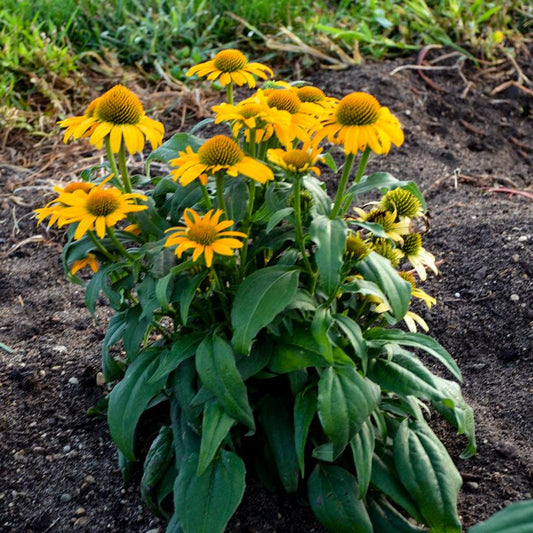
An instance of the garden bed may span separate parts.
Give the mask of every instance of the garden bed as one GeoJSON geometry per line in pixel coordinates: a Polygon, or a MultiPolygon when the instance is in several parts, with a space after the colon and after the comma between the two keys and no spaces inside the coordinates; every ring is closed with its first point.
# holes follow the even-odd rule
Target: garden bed
{"type": "MultiPolygon", "coordinates": [[[[464,397],[475,410],[479,453],[469,460],[458,459],[465,442],[435,418],[435,429],[446,444],[464,479],[458,508],[466,529],[511,502],[532,497],[533,420],[531,416],[533,302],[533,130],[531,89],[511,63],[487,70],[467,68],[456,54],[438,64],[449,69],[423,72],[431,79],[424,81],[414,68],[415,58],[369,64],[343,71],[317,70],[305,77],[338,98],[354,90],[371,92],[401,120],[405,131],[405,143],[385,157],[371,159],[367,171],[388,171],[400,179],[416,181],[425,196],[431,218],[423,241],[439,262],[440,276],[430,278],[422,287],[439,302],[431,311],[418,309],[430,327],[430,332],[456,359],[464,375],[464,397]]],[[[100,348],[108,316],[104,300],[94,319],[85,309],[82,287],[65,282],[60,257],[62,235],[35,226],[31,209],[42,206],[50,190],[49,181],[74,176],[74,168],[86,168],[94,154],[89,148],[85,154],[69,145],[55,149],[53,166],[45,143],[39,146],[44,158],[32,168],[20,167],[18,148],[10,144],[0,160],[0,326],[0,528],[1,532],[89,531],[142,532],[165,527],[143,508],[135,481],[123,490],[115,452],[104,419],[87,416],[87,412],[106,392],[99,380],[100,348]]],[[[272,495],[250,480],[243,502],[228,527],[228,532],[300,532],[323,531],[310,512],[295,499],[272,495]]],[[[532,57],[524,52],[522,74],[533,81],[532,57]]],[[[163,119],[169,136],[183,126],[163,119]]],[[[330,191],[336,186],[323,174],[330,191]]]]}

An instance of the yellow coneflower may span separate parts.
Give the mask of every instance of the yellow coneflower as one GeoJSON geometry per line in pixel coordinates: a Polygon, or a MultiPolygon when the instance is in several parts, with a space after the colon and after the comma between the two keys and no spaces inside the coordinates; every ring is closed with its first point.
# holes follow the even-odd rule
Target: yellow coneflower
{"type": "Polygon", "coordinates": [[[252,99],[247,99],[235,105],[224,103],[211,108],[216,113],[215,122],[217,124],[223,121],[231,122],[232,126],[232,135],[237,138],[241,130],[244,131],[245,140],[250,141],[250,132],[254,131],[254,138],[255,142],[260,142],[268,140],[277,130],[284,132],[289,128],[291,121],[290,114],[271,108],[252,99]]]}
{"type": "Polygon", "coordinates": [[[212,210],[208,211],[203,217],[188,207],[184,213],[185,226],[168,228],[167,232],[172,232],[165,243],[166,248],[176,246],[175,253],[179,259],[186,250],[193,249],[192,261],[196,261],[203,253],[205,260],[206,266],[211,267],[214,254],[233,256],[234,250],[242,247],[243,243],[234,237],[246,238],[247,234],[236,231],[224,231],[233,225],[234,221],[230,220],[219,221],[223,211],[218,209],[214,214],[212,210]]]}
{"type": "Polygon", "coordinates": [[[386,239],[376,239],[371,245],[373,251],[374,251],[383,257],[389,260],[394,268],[397,268],[399,265],[403,255],[400,250],[392,246],[390,242],[386,239]]]}
{"type": "Polygon", "coordinates": [[[91,114],[83,117],[74,117],[61,122],[61,126],[69,128],[76,123],[76,128],[69,132],[74,139],[90,135],[89,142],[99,149],[102,147],[105,138],[109,136],[112,153],[118,153],[123,141],[126,148],[131,155],[144,149],[146,137],[154,150],[162,143],[164,132],[163,124],[146,116],[142,104],[137,96],[132,91],[121,85],[117,85],[90,104],[91,114]]]}
{"type": "Polygon", "coordinates": [[[438,270],[435,263],[435,257],[430,253],[425,250],[422,246],[422,236],[418,233],[412,233],[405,236],[402,248],[401,250],[405,258],[413,267],[416,271],[420,279],[424,281],[427,277],[425,266],[429,267],[435,274],[438,274],[438,270]]]}
{"type": "Polygon", "coordinates": [[[399,146],[404,142],[404,135],[398,120],[387,107],[382,107],[374,96],[361,92],[354,92],[341,99],[331,114],[323,121],[321,129],[317,133],[315,138],[317,142],[327,137],[330,143],[343,145],[346,154],[355,154],[359,151],[364,151],[368,146],[375,154],[385,154],[389,152],[392,144],[399,146]]]}
{"type": "Polygon", "coordinates": [[[91,102],[86,109],[83,116],[77,116],[68,118],[58,122],[59,126],[66,128],[63,139],[63,143],[67,143],[70,138],[74,137],[75,139],[89,137],[97,126],[97,123],[87,124],[86,119],[93,117],[96,108],[100,99],[100,96],[91,102]]]}
{"type": "Polygon", "coordinates": [[[395,212],[398,217],[406,217],[411,219],[421,216],[424,212],[422,205],[418,198],[408,190],[399,187],[387,192],[383,197],[380,203],[380,207],[388,211],[395,212]]]}
{"type": "Polygon", "coordinates": [[[361,221],[372,223],[376,223],[382,226],[384,231],[388,237],[396,242],[403,242],[403,236],[409,233],[410,220],[406,219],[397,221],[396,212],[387,211],[378,207],[373,209],[367,213],[361,208],[356,207],[354,210],[360,217],[361,221]]]}
{"type": "Polygon", "coordinates": [[[90,267],[93,273],[96,273],[99,269],[99,265],[95,255],[89,252],[83,259],[74,261],[70,266],[69,270],[71,275],[75,275],[78,271],[86,266],[90,267]]]}
{"type": "Polygon", "coordinates": [[[222,170],[230,176],[244,175],[262,184],[273,179],[273,173],[269,167],[245,154],[234,140],[224,135],[218,135],[206,141],[195,153],[189,145],[184,152],[180,152],[178,158],[170,160],[170,164],[176,168],[170,172],[174,180],[179,180],[184,187],[198,178],[203,185],[207,184],[208,176],[213,175],[222,170]]]}
{"type": "Polygon", "coordinates": [[[411,295],[414,297],[424,301],[428,308],[429,309],[437,303],[436,299],[428,294],[417,286],[414,277],[411,273],[404,271],[397,273],[406,281],[411,284],[411,295]]]}
{"type": "Polygon", "coordinates": [[[355,261],[359,261],[368,255],[372,250],[370,246],[361,238],[358,232],[356,233],[350,233],[346,240],[346,251],[345,253],[347,257],[355,261]]]}
{"type": "Polygon", "coordinates": [[[322,150],[315,147],[308,142],[298,149],[291,149],[287,150],[281,149],[268,149],[267,154],[267,159],[276,165],[294,174],[303,174],[313,172],[318,176],[322,173],[316,164],[320,157],[322,150]]]}
{"type": "Polygon", "coordinates": [[[74,234],[74,239],[78,240],[88,231],[96,230],[97,237],[104,238],[107,227],[112,227],[127,216],[127,214],[147,209],[147,205],[136,205],[134,200],[147,200],[146,195],[135,193],[129,193],[125,194],[116,187],[110,187],[104,188],[102,183],[97,186],[92,187],[87,193],[77,189],[73,192],[63,192],[57,197],[57,202],[60,206],[54,214],[55,218],[59,227],[74,223],[78,224],[74,234]]]}
{"type": "Polygon", "coordinates": [[[271,108],[286,112],[290,115],[290,126],[283,131],[276,130],[276,135],[281,143],[286,146],[290,146],[295,138],[303,142],[308,142],[311,137],[311,133],[317,126],[318,122],[316,117],[317,113],[317,105],[307,102],[301,102],[295,91],[285,89],[271,89],[267,90],[258,90],[254,97],[258,102],[271,108]]]}
{"type": "MultiPolygon", "coordinates": [[[[55,198],[44,207],[35,210],[38,226],[45,218],[50,217],[48,224],[49,227],[54,224],[59,216],[60,211],[66,206],[58,202],[58,198],[55,198]]],[[[81,191],[81,193],[88,193],[89,190],[95,186],[94,184],[82,181],[77,181],[66,184],[64,187],[57,185],[52,189],[59,195],[63,193],[74,193],[74,191],[81,191]]]]}
{"type": "Polygon", "coordinates": [[[190,68],[187,73],[187,76],[197,75],[201,77],[207,76],[207,79],[211,81],[218,78],[221,85],[226,86],[233,82],[236,85],[241,86],[246,84],[252,88],[256,86],[256,76],[264,80],[273,75],[272,70],[267,66],[260,63],[249,63],[245,55],[237,49],[226,49],[220,51],[215,55],[214,59],[197,65],[190,68]]]}

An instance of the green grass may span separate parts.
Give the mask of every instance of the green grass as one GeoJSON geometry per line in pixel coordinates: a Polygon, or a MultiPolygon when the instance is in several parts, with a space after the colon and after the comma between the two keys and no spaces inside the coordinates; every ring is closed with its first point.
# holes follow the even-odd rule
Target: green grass
{"type": "Polygon", "coordinates": [[[136,67],[156,79],[164,72],[178,79],[184,79],[184,74],[190,66],[207,59],[221,46],[237,46],[256,60],[275,61],[281,58],[290,60],[303,43],[341,62],[359,54],[363,57],[382,58],[409,52],[426,44],[440,44],[463,47],[476,57],[494,58],[502,47],[497,38],[503,34],[511,43],[532,30],[533,7],[519,0],[489,1],[478,0],[404,1],[382,0],[316,0],[312,2],[301,0],[127,0],[3,0],[0,13],[0,99],[6,107],[31,108],[49,108],[56,113],[66,89],[72,86],[72,73],[97,56],[104,58],[114,57],[123,66],[136,67]]]}

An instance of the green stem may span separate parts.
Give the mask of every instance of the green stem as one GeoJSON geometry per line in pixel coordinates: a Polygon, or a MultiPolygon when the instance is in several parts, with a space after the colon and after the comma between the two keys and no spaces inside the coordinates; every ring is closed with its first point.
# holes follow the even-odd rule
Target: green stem
{"type": "Polygon", "coordinates": [[[212,209],[212,202],[207,190],[206,186],[202,184],[200,184],[204,200],[206,202],[208,209],[212,209]]]}
{"type": "Polygon", "coordinates": [[[364,172],[371,152],[370,148],[367,147],[363,153],[360,161],[359,164],[356,176],[354,180],[353,184],[358,184],[363,175],[364,172]]]}
{"type": "Polygon", "coordinates": [[[218,289],[221,305],[226,318],[229,324],[231,319],[228,307],[227,305],[226,294],[223,287],[217,272],[212,266],[211,271],[215,280],[216,288],[218,289]]]}
{"type": "Polygon", "coordinates": [[[227,102],[231,105],[233,105],[234,101],[233,94],[233,82],[231,82],[226,86],[227,102]]]}
{"type": "Polygon", "coordinates": [[[295,220],[296,241],[302,255],[305,266],[309,274],[313,280],[313,288],[315,284],[314,279],[316,276],[310,263],[305,247],[304,236],[302,224],[301,205],[301,176],[297,175],[294,175],[293,196],[294,200],[293,200],[295,220]]]}
{"type": "Polygon", "coordinates": [[[344,166],[340,180],[336,195],[334,205],[330,214],[330,219],[334,219],[338,214],[342,204],[345,189],[348,182],[349,176],[354,162],[355,154],[349,153],[346,157],[344,166]]]}
{"type": "Polygon", "coordinates": [[[128,259],[131,260],[135,260],[135,257],[127,251],[120,241],[118,240],[114,231],[113,227],[107,227],[107,232],[110,239],[120,253],[128,259]]]}
{"type": "Polygon", "coordinates": [[[133,190],[132,187],[126,163],[125,144],[122,138],[121,145],[119,151],[118,158],[121,174],[124,185],[124,189],[126,193],[132,193],[133,190]]]}
{"type": "Polygon", "coordinates": [[[110,139],[109,135],[108,134],[105,138],[105,145],[106,153],[111,169],[112,173],[113,173],[115,178],[118,180],[120,175],[117,165],[116,160],[111,148],[110,139]]]}
{"type": "Polygon", "coordinates": [[[94,233],[94,232],[89,230],[87,233],[90,239],[91,240],[98,250],[100,252],[108,259],[113,263],[116,259],[103,245],[97,238],[94,233]]]}
{"type": "Polygon", "coordinates": [[[224,196],[224,176],[220,172],[216,174],[216,191],[218,203],[218,208],[223,211],[223,218],[227,218],[226,212],[226,208],[224,196]]]}
{"type": "MultiPolygon", "coordinates": [[[[248,207],[246,217],[243,226],[243,232],[248,235],[249,230],[251,226],[251,221],[252,217],[255,198],[255,190],[256,188],[254,180],[250,180],[249,187],[249,194],[248,207]]],[[[240,273],[242,279],[244,276],[246,260],[247,260],[248,242],[249,238],[246,238],[243,244],[240,254],[241,263],[240,266],[240,273]]]]}

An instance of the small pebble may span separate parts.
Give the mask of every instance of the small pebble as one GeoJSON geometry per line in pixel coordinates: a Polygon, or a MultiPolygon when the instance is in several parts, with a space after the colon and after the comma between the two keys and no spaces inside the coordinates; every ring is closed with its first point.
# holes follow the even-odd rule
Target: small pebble
{"type": "Polygon", "coordinates": [[[71,451],[71,447],[68,445],[67,445],[63,447],[63,452],[65,453],[69,453],[71,451]]]}
{"type": "Polygon", "coordinates": [[[527,235],[523,235],[518,238],[518,242],[525,242],[527,241],[529,237],[527,235]]]}
{"type": "Polygon", "coordinates": [[[103,386],[106,384],[106,380],[103,373],[102,372],[98,372],[96,376],[96,385],[99,386],[103,386]]]}
{"type": "Polygon", "coordinates": [[[65,493],[61,495],[60,500],[61,503],[66,503],[70,502],[72,498],[70,494],[66,493],[65,493]]]}
{"type": "Polygon", "coordinates": [[[79,380],[75,377],[71,377],[69,380],[69,384],[76,385],[80,384],[79,383],[79,380]]]}
{"type": "Polygon", "coordinates": [[[520,298],[518,294],[512,294],[510,297],[511,301],[516,302],[517,302],[521,299],[520,298]]]}
{"type": "Polygon", "coordinates": [[[455,298],[460,298],[461,296],[462,295],[458,292],[457,291],[454,295],[455,298]]]}
{"type": "Polygon", "coordinates": [[[74,515],[78,517],[86,514],[86,510],[82,507],[80,507],[75,511],[74,515]]]}
{"type": "Polygon", "coordinates": [[[480,485],[476,482],[466,482],[465,485],[465,487],[467,490],[474,491],[478,490],[479,486],[480,485]]]}
{"type": "Polygon", "coordinates": [[[72,525],[74,529],[80,529],[84,528],[88,525],[89,521],[89,517],[87,516],[81,516],[74,521],[73,525],[72,525]]]}

